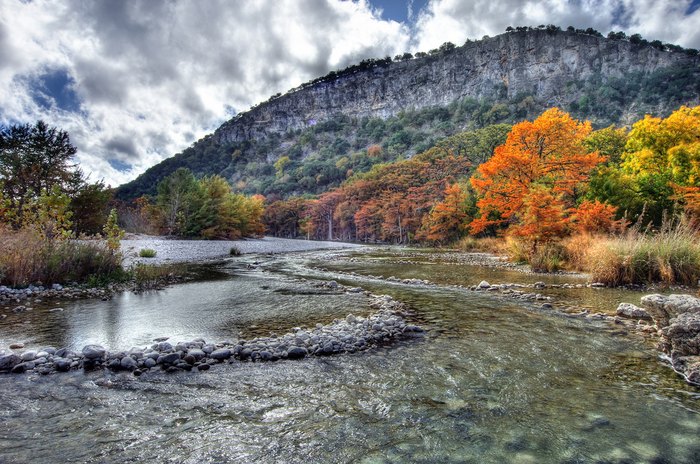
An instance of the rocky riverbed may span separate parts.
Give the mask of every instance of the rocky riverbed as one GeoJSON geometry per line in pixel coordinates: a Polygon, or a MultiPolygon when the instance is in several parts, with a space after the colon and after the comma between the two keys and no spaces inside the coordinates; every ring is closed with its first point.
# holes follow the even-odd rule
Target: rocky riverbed
{"type": "MultiPolygon", "coordinates": [[[[250,340],[227,341],[216,343],[208,343],[203,339],[199,339],[171,344],[167,337],[154,340],[155,344],[145,348],[133,348],[128,351],[109,352],[101,345],[87,345],[78,353],[65,348],[46,347],[38,351],[30,350],[19,353],[12,352],[0,354],[0,372],[24,373],[33,372],[44,375],[78,369],[90,370],[99,368],[130,371],[139,376],[153,368],[159,368],[171,372],[198,370],[207,371],[212,365],[224,362],[249,361],[260,362],[287,359],[300,359],[309,356],[324,356],[342,353],[352,353],[389,343],[399,338],[419,336],[424,333],[423,329],[404,320],[406,309],[403,304],[386,295],[380,296],[368,294],[368,305],[377,312],[365,317],[350,314],[345,318],[326,325],[318,324],[313,328],[297,328],[292,332],[276,337],[263,337],[250,340]]],[[[320,285],[340,289],[340,285],[332,281],[320,285]]],[[[363,290],[350,288],[350,292],[355,293],[363,290]]],[[[14,349],[21,349],[20,345],[15,345],[14,349]]]]}

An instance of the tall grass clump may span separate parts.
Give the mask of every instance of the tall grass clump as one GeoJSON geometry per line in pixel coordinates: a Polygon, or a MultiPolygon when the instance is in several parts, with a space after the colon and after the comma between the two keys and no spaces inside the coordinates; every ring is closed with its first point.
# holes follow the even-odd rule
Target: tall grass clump
{"type": "Polygon", "coordinates": [[[18,230],[0,229],[0,284],[16,287],[22,287],[31,284],[41,283],[45,285],[55,283],[83,282],[96,278],[101,279],[118,274],[121,270],[121,255],[108,248],[102,241],[48,240],[32,229],[22,229],[18,230]]]}
{"type": "Polygon", "coordinates": [[[684,217],[674,221],[665,219],[658,232],[643,231],[638,227],[633,227],[622,236],[616,237],[599,238],[590,246],[586,258],[588,269],[594,280],[610,285],[641,284],[661,283],[668,285],[677,284],[695,286],[700,278],[700,234],[684,217]]]}
{"type": "Polygon", "coordinates": [[[555,272],[560,270],[564,267],[565,259],[565,252],[560,242],[556,241],[542,242],[538,243],[518,237],[511,236],[507,236],[504,249],[511,261],[521,264],[529,264],[532,270],[536,272],[555,272]]]}
{"type": "Polygon", "coordinates": [[[153,258],[155,257],[157,253],[154,249],[144,248],[139,251],[139,257],[148,258],[153,258]]]}
{"type": "Polygon", "coordinates": [[[456,246],[459,250],[467,252],[479,252],[499,254],[504,253],[505,243],[502,238],[490,237],[478,238],[470,236],[466,236],[459,241],[456,246]]]}

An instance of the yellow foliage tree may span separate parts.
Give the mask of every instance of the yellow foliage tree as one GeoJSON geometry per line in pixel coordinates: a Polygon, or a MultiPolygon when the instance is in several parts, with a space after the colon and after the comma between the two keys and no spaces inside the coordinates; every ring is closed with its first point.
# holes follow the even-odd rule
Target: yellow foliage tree
{"type": "Polygon", "coordinates": [[[692,107],[683,106],[664,119],[648,116],[634,124],[628,139],[622,165],[623,171],[634,176],[641,192],[649,195],[664,196],[679,200],[690,209],[694,209],[697,196],[700,192],[700,106],[692,107]]]}

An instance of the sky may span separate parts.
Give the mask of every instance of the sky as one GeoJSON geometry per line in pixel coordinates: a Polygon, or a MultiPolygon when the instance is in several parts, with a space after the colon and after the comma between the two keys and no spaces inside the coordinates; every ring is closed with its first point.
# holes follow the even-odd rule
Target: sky
{"type": "Polygon", "coordinates": [[[551,24],[597,29],[604,34],[614,29],[692,48],[700,48],[700,0],[410,0],[406,1],[362,0],[0,0],[0,125],[31,123],[41,119],[68,132],[78,149],[77,162],[93,181],[102,180],[113,187],[131,180],[151,166],[183,150],[233,116],[279,92],[284,92],[306,81],[365,59],[433,49],[448,41],[460,45],[467,40],[500,34],[509,26],[551,24]]]}

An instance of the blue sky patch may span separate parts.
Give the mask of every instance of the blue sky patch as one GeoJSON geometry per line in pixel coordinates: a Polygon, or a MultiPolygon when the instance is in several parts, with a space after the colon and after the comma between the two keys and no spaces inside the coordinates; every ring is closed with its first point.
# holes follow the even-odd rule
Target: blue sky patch
{"type": "Polygon", "coordinates": [[[64,69],[56,69],[45,73],[30,80],[29,83],[31,94],[35,102],[44,109],[50,109],[54,106],[64,111],[71,112],[76,112],[80,110],[81,103],[79,98],[75,92],[73,87],[75,82],[71,75],[64,69]]]}
{"type": "Polygon", "coordinates": [[[132,165],[130,164],[114,158],[110,159],[108,159],[108,162],[111,167],[118,171],[122,172],[126,172],[132,169],[132,165]]]}
{"type": "Polygon", "coordinates": [[[401,2],[402,1],[384,0],[370,0],[370,3],[374,6],[383,9],[382,18],[386,20],[393,20],[399,22],[410,23],[415,21],[419,13],[427,4],[429,0],[417,0],[401,2]],[[412,12],[412,17],[408,18],[409,9],[409,5],[412,12]]]}

